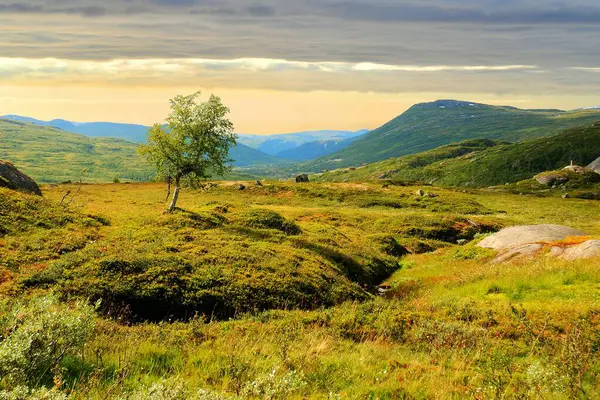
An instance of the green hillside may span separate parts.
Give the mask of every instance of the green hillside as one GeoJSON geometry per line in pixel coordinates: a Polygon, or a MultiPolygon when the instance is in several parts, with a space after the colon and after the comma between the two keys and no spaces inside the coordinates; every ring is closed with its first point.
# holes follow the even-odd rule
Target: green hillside
{"type": "Polygon", "coordinates": [[[483,138],[516,142],[543,136],[549,136],[570,128],[600,120],[600,110],[573,111],[567,112],[559,110],[524,110],[511,107],[504,107],[450,100],[440,100],[432,103],[417,104],[401,115],[379,128],[362,137],[345,149],[315,161],[306,166],[313,171],[358,165],[421,152],[468,139],[483,138]]]}
{"type": "Polygon", "coordinates": [[[137,144],[113,138],[90,138],[82,135],[70,133],[54,128],[7,120],[0,120],[0,159],[5,159],[11,161],[22,171],[26,173],[39,182],[59,182],[79,179],[85,169],[84,181],[89,182],[107,182],[117,178],[123,180],[144,181],[153,179],[155,174],[154,169],[143,160],[137,153],[137,144]]]}
{"type": "Polygon", "coordinates": [[[587,165],[600,155],[600,121],[590,125],[570,129],[560,134],[549,137],[533,139],[522,143],[510,144],[488,140],[471,140],[445,146],[418,154],[385,160],[355,169],[340,169],[323,174],[318,179],[322,181],[358,181],[374,179],[387,179],[409,181],[431,182],[437,185],[485,186],[516,182],[527,179],[540,172],[562,168],[572,161],[580,165],[587,165]]]}
{"type": "MultiPolygon", "coordinates": [[[[0,159],[10,160],[21,170],[39,182],[44,183],[75,181],[82,177],[82,170],[86,170],[83,178],[85,182],[109,182],[116,178],[127,181],[148,181],[155,178],[155,169],[136,153],[138,144],[114,138],[94,138],[54,128],[35,125],[30,123],[0,119],[0,159]]],[[[255,165],[268,165],[286,163],[283,159],[266,154],[239,143],[230,153],[236,167],[245,167],[255,165]]],[[[230,178],[237,180],[238,176],[231,174],[230,178]]]]}

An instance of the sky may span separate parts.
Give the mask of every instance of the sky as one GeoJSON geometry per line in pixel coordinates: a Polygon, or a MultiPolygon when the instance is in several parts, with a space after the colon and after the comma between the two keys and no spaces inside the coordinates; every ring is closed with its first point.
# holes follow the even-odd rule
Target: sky
{"type": "Polygon", "coordinates": [[[18,114],[44,119],[62,118],[77,121],[108,121],[150,124],[163,121],[168,113],[169,98],[199,90],[219,95],[231,109],[231,118],[238,132],[262,134],[324,129],[377,128],[415,103],[443,98],[530,108],[576,108],[600,104],[600,4],[596,0],[105,0],[0,0],[0,114],[18,114]]]}

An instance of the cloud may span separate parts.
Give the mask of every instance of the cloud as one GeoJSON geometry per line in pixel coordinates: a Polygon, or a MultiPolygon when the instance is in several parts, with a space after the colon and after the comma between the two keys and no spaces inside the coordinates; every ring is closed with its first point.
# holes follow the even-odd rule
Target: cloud
{"type": "Polygon", "coordinates": [[[285,91],[345,91],[391,93],[432,92],[529,94],[533,92],[551,94],[561,94],[568,90],[572,93],[597,93],[600,86],[575,76],[566,70],[550,73],[534,66],[518,65],[397,65],[371,63],[319,62],[296,61],[280,59],[244,58],[230,60],[189,58],[173,59],[120,59],[105,61],[74,60],[50,58],[41,59],[13,58],[0,58],[0,82],[51,85],[95,84],[140,87],[195,87],[241,89],[263,89],[285,91]]]}
{"type": "Polygon", "coordinates": [[[202,81],[206,86],[217,84],[273,88],[292,87],[302,90],[316,89],[397,91],[429,89],[435,86],[460,89],[466,86],[484,89],[544,92],[566,90],[591,91],[597,88],[585,71],[569,67],[596,68],[600,63],[600,53],[592,50],[600,47],[600,6],[596,0],[311,0],[296,1],[266,0],[22,0],[0,0],[0,56],[13,59],[29,59],[29,65],[42,64],[40,60],[53,59],[69,62],[64,72],[48,65],[43,69],[4,70],[0,81],[10,79],[67,79],[68,74],[78,81],[107,79],[150,84],[170,84],[187,80],[202,81]],[[134,60],[151,60],[139,65],[134,60]],[[85,64],[92,70],[81,70],[85,64]]]}

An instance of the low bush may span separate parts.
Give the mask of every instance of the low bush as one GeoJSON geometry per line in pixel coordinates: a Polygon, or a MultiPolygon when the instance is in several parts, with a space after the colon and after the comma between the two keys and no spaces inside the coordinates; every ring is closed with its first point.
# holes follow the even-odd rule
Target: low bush
{"type": "Polygon", "coordinates": [[[55,296],[46,296],[26,301],[6,302],[0,305],[0,389],[14,390],[18,386],[34,388],[41,384],[51,384],[61,361],[66,357],[80,354],[85,343],[89,340],[94,328],[94,308],[79,301],[70,306],[59,303],[55,296]]]}
{"type": "Polygon", "coordinates": [[[254,209],[241,215],[241,223],[245,226],[252,228],[265,229],[273,229],[278,230],[288,235],[299,235],[302,231],[294,222],[286,220],[285,218],[276,212],[264,209],[254,209]]]}

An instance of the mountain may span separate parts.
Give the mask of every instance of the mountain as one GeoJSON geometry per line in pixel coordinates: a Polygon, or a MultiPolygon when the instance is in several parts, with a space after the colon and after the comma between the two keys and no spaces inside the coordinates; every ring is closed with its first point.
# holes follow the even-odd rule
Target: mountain
{"type": "Polygon", "coordinates": [[[240,134],[238,138],[238,142],[259,150],[267,154],[273,155],[277,155],[288,150],[291,150],[305,144],[322,141],[339,141],[356,137],[366,134],[369,130],[349,131],[323,130],[321,131],[311,131],[295,133],[268,135],[256,135],[240,134]]]}
{"type": "Polygon", "coordinates": [[[596,172],[600,174],[600,156],[587,166],[587,167],[596,172]]]}
{"type": "Polygon", "coordinates": [[[141,125],[103,122],[78,123],[59,119],[55,119],[51,121],[46,121],[38,120],[33,118],[14,115],[8,115],[0,118],[36,124],[36,125],[53,127],[67,131],[67,132],[76,133],[91,137],[109,137],[122,139],[132,142],[141,143],[145,142],[149,127],[141,125]]]}
{"type": "MultiPolygon", "coordinates": [[[[156,171],[137,153],[138,144],[115,138],[92,138],[84,135],[67,132],[57,128],[18,121],[0,119],[0,159],[11,161],[38,182],[59,182],[79,179],[82,170],[87,169],[83,179],[88,182],[107,182],[117,178],[122,180],[141,181],[153,180],[156,171]]],[[[286,161],[240,144],[231,149],[230,157],[235,160],[233,166],[240,167],[261,164],[280,164],[286,161]]]]}
{"type": "MultiPolygon", "coordinates": [[[[279,163],[283,161],[276,158],[265,157],[265,155],[276,156],[289,160],[299,160],[303,161],[325,156],[346,147],[352,142],[341,143],[343,140],[357,137],[368,132],[366,129],[354,132],[347,131],[324,130],[286,134],[266,135],[239,135],[238,143],[242,145],[239,150],[236,160],[240,159],[239,166],[245,166],[254,164],[279,163]],[[302,153],[302,158],[283,156],[278,154],[311,143],[308,147],[298,150],[302,153]],[[258,150],[259,153],[250,152],[245,146],[258,150]],[[331,142],[322,144],[318,142],[331,142]]],[[[98,122],[80,123],[59,119],[47,121],[16,115],[5,115],[2,119],[25,122],[37,125],[57,128],[68,132],[81,134],[90,137],[106,137],[122,139],[130,142],[145,143],[149,127],[141,125],[106,122],[98,122]]],[[[287,154],[295,155],[292,150],[287,154]]]]}
{"type": "Polygon", "coordinates": [[[230,157],[234,160],[233,165],[236,167],[244,167],[258,165],[263,165],[284,164],[290,161],[275,156],[269,155],[240,143],[239,142],[236,146],[230,149],[230,157]]]}
{"type": "Polygon", "coordinates": [[[310,163],[308,167],[314,171],[357,165],[421,152],[448,144],[470,139],[490,139],[517,142],[528,139],[556,134],[565,129],[600,120],[600,110],[577,110],[568,112],[560,110],[526,110],[505,106],[494,106],[470,102],[451,100],[439,100],[434,102],[417,104],[393,120],[363,136],[345,149],[310,163]]]}
{"type": "Polygon", "coordinates": [[[359,139],[359,136],[346,139],[330,140],[324,140],[305,143],[297,147],[293,148],[277,153],[277,156],[284,159],[295,161],[306,161],[326,156],[333,153],[348,147],[354,142],[359,139]]]}
{"type": "Polygon", "coordinates": [[[516,182],[530,178],[541,172],[555,170],[565,167],[572,161],[578,165],[587,165],[595,160],[600,154],[600,115],[598,121],[593,124],[567,130],[557,135],[533,139],[523,142],[514,144],[483,139],[471,140],[444,146],[424,152],[378,162],[354,169],[344,169],[328,172],[317,178],[321,181],[335,182],[346,181],[359,181],[377,179],[429,182],[439,185],[482,187],[516,182]]]}

